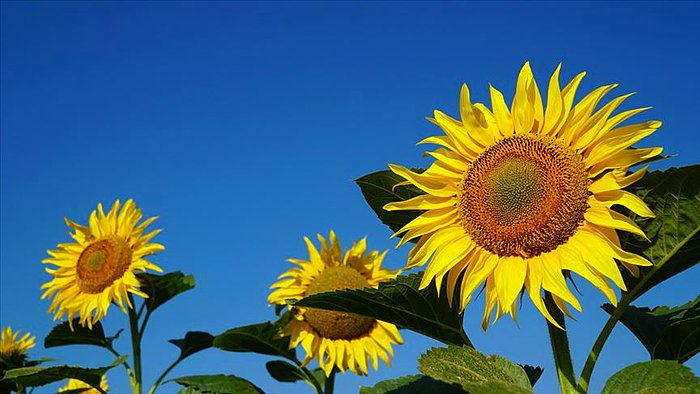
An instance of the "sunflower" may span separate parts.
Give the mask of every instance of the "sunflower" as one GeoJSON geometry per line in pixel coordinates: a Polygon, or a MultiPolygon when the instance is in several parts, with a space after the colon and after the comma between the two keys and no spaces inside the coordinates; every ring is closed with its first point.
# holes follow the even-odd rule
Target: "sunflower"
{"type": "MultiPolygon", "coordinates": [[[[335,366],[344,373],[347,369],[357,374],[366,375],[368,371],[368,359],[371,358],[373,369],[378,370],[378,357],[388,365],[392,365],[389,356],[393,356],[392,343],[400,345],[403,341],[396,327],[392,324],[377,320],[341,312],[321,310],[313,308],[293,308],[294,316],[282,330],[282,335],[290,337],[290,348],[295,348],[300,342],[306,353],[305,365],[315,358],[328,377],[335,366]]],[[[322,247],[320,253],[308,238],[304,237],[308,250],[310,260],[288,259],[292,263],[298,265],[279,276],[280,280],[272,285],[270,289],[276,289],[267,297],[270,303],[284,305],[288,299],[300,299],[306,296],[329,291],[370,287],[376,288],[380,282],[394,278],[399,272],[381,268],[381,264],[386,254],[373,251],[366,253],[366,238],[361,239],[343,254],[335,233],[330,230],[329,243],[319,233],[318,238],[322,247]]]]}
{"type": "Polygon", "coordinates": [[[118,199],[106,216],[100,203],[90,216],[88,228],[65,218],[66,223],[74,232],[69,235],[77,242],[59,244],[58,249],[47,251],[51,257],[42,261],[58,268],[46,268],[47,272],[53,275],[53,279],[40,287],[45,290],[42,298],[53,297],[49,311],[55,313],[54,319],[61,318],[65,313],[70,323],[75,316],[80,315],[80,325],[92,328],[93,324],[103,318],[106,314],[111,302],[115,301],[126,314],[125,303],[128,308],[133,308],[128,295],[131,293],[145,298],[148,296],[139,290],[140,283],[135,275],[136,271],[152,270],[162,272],[160,268],[145,259],[148,255],[164,250],[163,245],[148,242],[162,230],[155,230],[145,234],[146,227],[157,218],[152,217],[141,222],[142,214],[133,201],[129,199],[121,208],[118,199]]]}
{"type": "Polygon", "coordinates": [[[441,128],[445,135],[429,137],[420,142],[440,145],[428,154],[435,160],[425,172],[419,173],[398,165],[388,165],[392,171],[406,180],[401,183],[415,186],[426,193],[408,200],[384,205],[385,210],[420,210],[425,211],[394,234],[403,236],[398,245],[419,238],[409,254],[407,268],[428,264],[421,283],[423,289],[434,280],[437,288],[446,277],[449,295],[460,290],[461,310],[465,308],[477,288],[484,281],[486,305],[482,325],[485,330],[495,307],[494,322],[507,313],[515,319],[518,295],[524,287],[536,307],[553,324],[559,326],[545,307],[541,290],[549,292],[560,310],[569,316],[568,304],[581,311],[580,304],[566,284],[565,276],[573,272],[591,282],[616,306],[617,299],[609,280],[622,290],[626,289],[616,260],[634,275],[639,275],[639,267],[652,264],[641,256],[622,250],[616,229],[646,238],[644,232],[628,217],[610,208],[615,205],[624,207],[642,217],[655,216],[641,199],[622,189],[641,179],[648,167],[628,174],[629,167],[661,154],[662,148],[630,149],[631,145],[657,130],[662,122],[655,121],[619,126],[623,121],[649,108],[634,109],[611,115],[630,94],[616,98],[596,110],[601,99],[617,85],[607,85],[594,90],[572,107],[575,93],[585,73],[580,73],[561,90],[559,82],[560,65],[554,72],[549,83],[545,109],[529,64],[525,63],[519,74],[514,99],[509,110],[500,91],[490,87],[492,110],[480,103],[471,104],[469,88],[463,84],[460,102],[461,122],[437,110],[429,121],[441,128]]]}
{"type": "MultiPolygon", "coordinates": [[[[59,393],[64,392],[80,389],[88,389],[81,392],[84,394],[96,394],[100,393],[100,392],[88,384],[82,381],[75,379],[69,379],[67,385],[63,387],[58,390],[59,393]]],[[[107,380],[105,375],[102,375],[100,384],[100,388],[105,392],[107,392],[108,388],[107,380]]]]}
{"type": "Polygon", "coordinates": [[[26,333],[20,337],[20,330],[13,332],[10,326],[6,326],[0,335],[0,365],[6,360],[14,365],[22,365],[27,356],[27,352],[35,346],[35,337],[28,333],[26,333]]]}

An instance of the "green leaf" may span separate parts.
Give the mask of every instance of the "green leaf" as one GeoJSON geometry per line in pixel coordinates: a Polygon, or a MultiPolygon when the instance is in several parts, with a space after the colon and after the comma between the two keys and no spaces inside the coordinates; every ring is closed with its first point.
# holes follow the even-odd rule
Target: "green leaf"
{"type": "Polygon", "coordinates": [[[92,329],[80,326],[78,317],[72,321],[73,329],[72,331],[68,322],[64,322],[56,325],[44,340],[44,347],[48,348],[71,345],[91,345],[111,349],[113,341],[117,338],[123,330],[119,330],[113,337],[106,337],[101,322],[94,323],[92,329]]]}
{"type": "MultiPolygon", "coordinates": [[[[388,203],[407,200],[414,197],[425,193],[413,185],[397,186],[395,185],[406,180],[390,171],[386,170],[372,173],[358,178],[355,182],[358,184],[365,199],[381,221],[389,227],[395,232],[424,212],[419,210],[401,211],[384,211],[383,206],[388,203]]],[[[422,172],[419,168],[413,171],[422,172]]]]}
{"type": "Polygon", "coordinates": [[[121,364],[127,360],[127,356],[122,356],[117,359],[111,364],[105,367],[97,368],[85,368],[81,367],[64,365],[49,367],[28,367],[13,369],[5,371],[5,379],[12,380],[17,384],[22,386],[29,387],[41,386],[58,381],[71,378],[82,381],[94,387],[99,387],[103,375],[110,369],[121,364]]]}
{"type": "Polygon", "coordinates": [[[459,312],[457,301],[451,307],[445,294],[446,280],[443,286],[442,297],[438,297],[437,293],[433,284],[422,290],[418,290],[422,274],[400,275],[393,280],[381,283],[378,289],[371,288],[347,290],[315,294],[299,301],[294,305],[347,312],[370,317],[394,324],[402,328],[409,329],[447,344],[472,346],[463,330],[462,316],[459,312]]]}
{"type": "MultiPolygon", "coordinates": [[[[661,266],[633,296],[634,300],[658,284],[697,264],[700,260],[700,181],[700,164],[679,168],[671,168],[665,171],[656,171],[649,173],[628,189],[640,196],[656,215],[654,219],[635,219],[652,242],[626,233],[620,235],[623,249],[639,254],[643,254],[656,266],[661,266]]],[[[640,279],[628,276],[626,280],[630,289],[637,285],[640,279]]],[[[640,278],[649,272],[653,267],[644,267],[640,278]]]]}
{"type": "Polygon", "coordinates": [[[213,346],[223,350],[235,352],[250,352],[268,355],[283,357],[293,361],[297,364],[300,364],[296,357],[295,349],[289,349],[289,337],[281,337],[279,334],[280,330],[280,326],[269,322],[256,324],[230,329],[219,335],[214,338],[213,346]]]}
{"type": "Polygon", "coordinates": [[[280,382],[295,382],[301,380],[308,380],[308,378],[300,368],[285,361],[275,360],[266,363],[266,368],[271,377],[280,382]]]}
{"type": "Polygon", "coordinates": [[[525,365],[519,364],[526,373],[530,384],[533,388],[542,375],[544,371],[543,367],[538,366],[534,367],[530,365],[525,364],[525,365]]]}
{"type": "Polygon", "coordinates": [[[419,370],[432,378],[448,383],[458,384],[471,394],[483,394],[496,392],[503,393],[533,393],[527,374],[521,367],[498,355],[485,356],[474,348],[450,346],[446,348],[435,348],[431,349],[419,359],[419,370]]]}
{"type": "Polygon", "coordinates": [[[394,379],[386,380],[378,383],[372,387],[360,387],[360,394],[422,394],[426,393],[445,394],[463,394],[467,392],[457,386],[433,379],[424,375],[410,375],[394,379]]]}
{"type": "Polygon", "coordinates": [[[189,394],[199,393],[216,394],[265,394],[262,390],[249,381],[245,379],[232,375],[196,375],[192,376],[187,376],[174,379],[167,381],[171,382],[173,381],[185,387],[185,388],[178,393],[182,394],[186,393],[189,394]]]}
{"type": "MultiPolygon", "coordinates": [[[[648,351],[652,359],[663,359],[684,362],[688,360],[700,351],[700,295],[695,300],[680,306],[672,308],[665,306],[660,306],[653,309],[628,306],[623,313],[620,320],[640,341],[648,351]]],[[[606,304],[601,307],[611,315],[615,309],[611,304],[606,304]]]]}
{"type": "Polygon", "coordinates": [[[700,379],[693,374],[690,369],[674,361],[660,360],[653,360],[647,362],[637,363],[627,367],[612,376],[603,387],[602,394],[632,393],[657,394],[681,394],[700,393],[700,379]]]}
{"type": "Polygon", "coordinates": [[[191,331],[186,333],[185,338],[181,339],[173,339],[168,341],[177,346],[181,351],[179,358],[181,360],[186,358],[198,352],[209,348],[213,346],[214,336],[208,333],[199,331],[191,331]]]}
{"type": "Polygon", "coordinates": [[[179,271],[175,271],[167,274],[159,275],[141,272],[136,274],[141,283],[141,290],[149,296],[145,300],[148,311],[152,312],[166,302],[178,295],[195,287],[195,283],[194,276],[190,275],[185,275],[179,271]]]}

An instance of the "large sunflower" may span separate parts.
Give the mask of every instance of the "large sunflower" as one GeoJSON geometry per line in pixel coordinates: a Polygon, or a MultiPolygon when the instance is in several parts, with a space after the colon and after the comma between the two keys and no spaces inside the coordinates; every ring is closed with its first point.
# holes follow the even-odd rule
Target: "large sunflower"
{"type": "Polygon", "coordinates": [[[160,268],[145,259],[148,255],[164,250],[163,245],[148,242],[162,230],[155,230],[145,234],[146,227],[154,221],[156,217],[149,218],[140,223],[143,215],[132,200],[128,200],[121,208],[118,199],[106,216],[100,203],[90,216],[88,228],[65,218],[66,224],[76,232],[69,234],[77,242],[59,244],[58,249],[47,251],[51,257],[42,261],[54,265],[58,268],[46,268],[47,272],[53,275],[53,279],[40,287],[46,290],[41,298],[53,297],[49,311],[55,313],[54,319],[61,318],[65,313],[70,323],[76,315],[80,316],[80,324],[92,328],[93,324],[105,316],[112,301],[116,302],[126,314],[125,301],[128,308],[133,308],[127,294],[132,293],[144,297],[148,296],[139,290],[140,284],[134,272],[150,269],[161,272],[160,268]]]}
{"type": "Polygon", "coordinates": [[[35,337],[28,333],[26,333],[20,337],[20,330],[13,332],[10,326],[6,326],[0,335],[0,364],[5,360],[15,365],[21,365],[26,360],[27,352],[35,346],[35,337]]]}
{"type": "Polygon", "coordinates": [[[560,309],[569,316],[565,302],[580,311],[579,302],[567,286],[564,274],[573,272],[588,280],[616,304],[616,296],[608,280],[626,290],[616,260],[636,276],[640,266],[651,265],[644,257],[622,250],[616,230],[626,231],[645,238],[643,231],[629,218],[611,209],[612,205],[620,205],[643,217],[654,217],[642,199],[622,189],[640,179],[646,172],[647,167],[627,175],[629,167],[660,154],[661,148],[630,149],[631,145],[651,134],[662,125],[657,121],[620,126],[623,121],[649,108],[632,109],[612,116],[612,112],[630,95],[621,96],[596,109],[603,96],[618,85],[609,85],[597,88],[572,107],[575,93],[585,73],[579,74],[561,90],[559,83],[560,66],[551,76],[545,109],[529,64],[525,63],[520,72],[514,98],[509,110],[500,91],[491,87],[492,111],[480,103],[471,103],[467,85],[462,86],[460,105],[461,122],[436,110],[431,121],[442,129],[446,135],[426,138],[423,142],[442,146],[428,154],[436,160],[425,172],[419,173],[398,165],[388,165],[392,171],[426,193],[406,201],[387,204],[385,210],[424,210],[422,214],[395,233],[402,236],[398,246],[419,237],[409,256],[408,267],[422,266],[429,261],[420,287],[426,287],[434,279],[438,288],[446,277],[449,294],[461,290],[461,309],[466,306],[475,290],[484,280],[486,305],[482,325],[485,330],[496,306],[495,321],[506,313],[515,318],[518,295],[524,286],[537,309],[553,324],[557,324],[544,305],[541,290],[549,292],[560,309]],[[461,289],[456,288],[461,275],[461,289]]]}
{"type": "MultiPolygon", "coordinates": [[[[83,391],[80,393],[87,394],[99,394],[100,392],[88,384],[82,381],[75,379],[69,379],[68,383],[63,387],[58,390],[59,393],[63,392],[67,392],[80,389],[86,389],[83,391]]],[[[102,375],[100,384],[100,388],[106,393],[109,388],[107,382],[106,375],[102,375]]]]}
{"type": "MultiPolygon", "coordinates": [[[[378,370],[378,357],[391,366],[390,356],[393,356],[392,343],[400,345],[403,341],[395,325],[381,321],[340,312],[321,310],[310,308],[295,308],[293,317],[282,331],[283,335],[290,336],[290,347],[294,349],[300,342],[306,353],[305,364],[316,358],[328,377],[335,366],[344,372],[348,369],[357,374],[367,375],[368,371],[368,359],[371,358],[373,369],[378,370]]],[[[304,238],[308,249],[309,260],[291,259],[287,261],[298,265],[279,276],[279,280],[270,287],[275,290],[268,297],[268,302],[283,305],[290,299],[300,299],[306,296],[329,291],[370,287],[377,287],[380,282],[394,278],[399,272],[381,268],[381,264],[386,254],[373,251],[366,253],[366,239],[362,239],[343,254],[335,233],[331,231],[329,237],[330,244],[319,233],[318,238],[322,247],[320,253],[308,238],[304,238]]]]}

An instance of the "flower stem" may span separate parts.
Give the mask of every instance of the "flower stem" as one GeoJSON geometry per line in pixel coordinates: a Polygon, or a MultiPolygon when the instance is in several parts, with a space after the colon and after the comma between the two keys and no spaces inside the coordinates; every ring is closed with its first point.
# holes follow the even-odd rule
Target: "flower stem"
{"type": "Polygon", "coordinates": [[[317,394],[323,394],[323,389],[318,381],[311,371],[309,370],[305,367],[301,366],[301,363],[298,363],[299,368],[303,371],[307,378],[306,381],[310,383],[314,388],[315,389],[317,394]]]}
{"type": "Polygon", "coordinates": [[[545,305],[552,316],[564,330],[559,328],[547,321],[548,330],[557,372],[557,375],[560,385],[561,394],[577,393],[575,382],[576,382],[570,352],[567,334],[565,330],[565,323],[563,313],[555,303],[550,293],[545,290],[545,305]]]}
{"type": "Polygon", "coordinates": [[[132,307],[128,309],[131,339],[132,343],[133,359],[134,369],[133,367],[134,374],[132,384],[132,390],[133,394],[141,394],[142,375],[141,374],[141,359],[140,350],[141,334],[139,333],[138,320],[138,316],[134,309],[135,306],[133,296],[128,294],[129,301],[132,307]]]}
{"type": "Polygon", "coordinates": [[[159,376],[157,380],[152,386],[149,391],[149,394],[153,394],[161,383],[162,381],[173,368],[178,365],[181,360],[182,362],[182,358],[179,358],[174,362],[159,376]]]}
{"type": "Polygon", "coordinates": [[[336,371],[335,367],[334,367],[331,372],[329,376],[325,379],[325,385],[324,394],[333,394],[334,387],[334,383],[336,371]]]}

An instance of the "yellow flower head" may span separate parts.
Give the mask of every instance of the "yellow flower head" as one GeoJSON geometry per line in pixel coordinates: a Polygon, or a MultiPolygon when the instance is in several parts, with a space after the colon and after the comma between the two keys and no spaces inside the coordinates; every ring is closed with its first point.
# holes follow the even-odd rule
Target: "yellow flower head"
{"type": "MultiPolygon", "coordinates": [[[[88,389],[82,392],[82,394],[100,394],[100,392],[88,384],[82,381],[75,379],[69,379],[67,385],[63,387],[58,390],[59,393],[79,389],[88,389]]],[[[108,392],[108,387],[107,380],[105,375],[103,375],[100,383],[100,387],[104,392],[108,392]]]]}
{"type": "Polygon", "coordinates": [[[557,306],[570,317],[566,303],[580,311],[579,303],[566,284],[564,273],[574,272],[592,283],[616,305],[616,296],[608,280],[626,290],[616,260],[636,276],[640,266],[651,265],[642,257],[622,250],[616,230],[626,231],[645,238],[643,231],[629,218],[611,209],[612,205],[620,205],[643,217],[654,217],[642,199],[622,189],[643,177],[647,167],[627,175],[629,167],[660,154],[661,148],[630,149],[631,145],[656,131],[662,124],[656,120],[619,127],[623,121],[649,108],[634,109],[611,115],[629,95],[620,96],[597,108],[603,96],[617,85],[598,87],[573,106],[576,89],[585,73],[579,74],[561,90],[559,83],[559,66],[550,79],[545,108],[528,62],[520,71],[512,106],[508,107],[499,91],[491,87],[492,110],[480,103],[471,103],[468,86],[462,86],[460,105],[461,122],[437,110],[430,121],[440,127],[445,135],[430,137],[421,142],[441,146],[428,154],[434,158],[433,164],[421,174],[398,165],[389,165],[392,171],[426,193],[409,200],[385,205],[386,210],[421,210],[425,212],[396,232],[402,236],[399,246],[415,238],[420,238],[409,254],[408,268],[425,265],[429,260],[421,286],[425,287],[434,279],[438,288],[446,277],[449,294],[461,291],[461,309],[465,307],[480,284],[485,282],[486,304],[482,325],[485,330],[496,306],[495,321],[506,313],[515,318],[518,295],[524,287],[535,305],[548,320],[557,325],[544,305],[541,290],[550,292],[557,306]],[[458,279],[462,276],[461,287],[457,288],[458,279]]]}
{"type": "Polygon", "coordinates": [[[66,223],[75,232],[70,234],[76,242],[59,244],[58,249],[47,251],[51,257],[42,261],[57,267],[45,269],[53,276],[52,280],[44,284],[41,288],[46,290],[41,298],[53,297],[49,311],[55,314],[54,319],[61,318],[65,313],[69,321],[79,314],[81,325],[90,327],[105,316],[112,301],[116,302],[126,314],[124,300],[129,308],[133,307],[128,297],[128,293],[146,297],[139,289],[140,283],[135,275],[135,271],[145,271],[149,269],[161,272],[160,268],[145,259],[148,255],[164,250],[163,245],[148,242],[162,230],[155,230],[145,234],[146,227],[157,218],[152,217],[140,223],[143,216],[132,200],[128,200],[121,208],[118,199],[106,216],[100,203],[92,213],[87,227],[65,219],[66,223]]]}
{"type": "MultiPolygon", "coordinates": [[[[328,377],[335,366],[344,373],[347,369],[357,374],[367,375],[368,371],[368,359],[371,358],[373,369],[378,370],[378,357],[391,366],[390,356],[394,356],[391,343],[400,344],[404,342],[394,324],[340,312],[321,310],[313,308],[294,308],[294,316],[283,329],[282,334],[290,337],[290,348],[295,348],[300,342],[306,353],[305,365],[315,358],[328,377]]],[[[304,237],[308,250],[310,260],[290,259],[288,261],[299,266],[291,269],[279,276],[279,280],[270,287],[275,290],[268,297],[268,302],[283,305],[290,299],[300,299],[306,296],[329,291],[370,287],[376,288],[380,282],[394,278],[399,272],[381,268],[381,264],[386,254],[376,251],[366,252],[366,239],[362,239],[343,254],[335,234],[332,230],[329,236],[330,245],[319,233],[318,238],[322,247],[320,253],[308,238],[304,237]]]]}
{"type": "Polygon", "coordinates": [[[20,331],[13,332],[10,326],[6,326],[0,335],[0,357],[9,361],[14,364],[19,365],[26,359],[27,352],[35,346],[35,337],[30,335],[30,333],[26,333],[21,337],[19,337],[20,331]]]}

